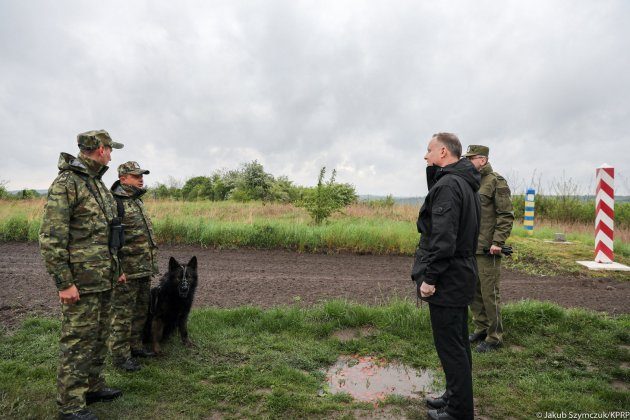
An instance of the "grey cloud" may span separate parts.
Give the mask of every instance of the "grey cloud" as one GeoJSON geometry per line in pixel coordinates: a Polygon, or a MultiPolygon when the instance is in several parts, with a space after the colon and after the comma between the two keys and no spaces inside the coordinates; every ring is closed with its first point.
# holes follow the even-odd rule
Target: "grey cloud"
{"type": "Polygon", "coordinates": [[[630,9],[625,1],[586,2],[474,2],[357,1],[185,2],[24,2],[4,1],[0,25],[0,137],[2,148],[0,179],[11,179],[10,188],[45,188],[53,177],[58,151],[75,151],[75,133],[92,128],[106,128],[127,147],[114,155],[114,165],[132,158],[152,169],[151,179],[184,178],[258,158],[275,175],[285,174],[300,184],[314,184],[320,166],[338,167],[338,179],[355,184],[361,193],[411,195],[425,194],[423,151],[431,134],[438,131],[456,131],[464,144],[483,143],[492,146],[492,160],[499,171],[512,174],[515,183],[531,178],[534,169],[550,181],[565,174],[589,189],[595,167],[604,162],[615,165],[620,178],[618,193],[630,194],[621,177],[630,175],[630,80],[630,35],[624,21],[630,9]]]}

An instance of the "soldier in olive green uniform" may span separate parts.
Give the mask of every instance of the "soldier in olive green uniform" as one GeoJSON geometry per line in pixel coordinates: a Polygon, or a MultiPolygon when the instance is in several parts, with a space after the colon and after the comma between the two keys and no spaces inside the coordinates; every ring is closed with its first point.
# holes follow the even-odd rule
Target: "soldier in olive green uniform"
{"type": "Polygon", "coordinates": [[[475,349],[479,352],[486,352],[497,348],[502,345],[502,337],[503,329],[500,308],[500,293],[499,288],[501,257],[501,249],[511,232],[514,219],[510,190],[506,180],[500,175],[494,171],[488,162],[489,148],[481,145],[471,145],[465,155],[473,164],[481,174],[482,178],[479,192],[481,203],[481,216],[479,240],[476,254],[479,274],[474,300],[470,307],[473,315],[474,333],[469,336],[471,343],[482,341],[475,349]]]}
{"type": "Polygon", "coordinates": [[[49,189],[39,236],[40,248],[47,270],[54,278],[61,303],[62,319],[57,387],[57,401],[61,418],[90,419],[97,418],[84,407],[92,402],[113,400],[123,394],[119,391],[106,387],[102,372],[106,351],[106,342],[109,330],[110,297],[113,281],[118,278],[119,268],[115,246],[110,240],[111,234],[110,224],[115,216],[116,207],[113,197],[100,179],[108,168],[106,164],[110,161],[112,148],[121,149],[123,145],[113,141],[106,131],[98,130],[78,134],[77,139],[81,152],[77,158],[62,152],[58,162],[59,173],[49,189]]]}
{"type": "Polygon", "coordinates": [[[155,354],[144,349],[142,343],[142,333],[149,305],[151,276],[158,273],[156,253],[157,248],[151,221],[140,197],[146,193],[142,176],[151,172],[141,168],[137,162],[130,161],[118,166],[119,180],[114,183],[111,190],[124,214],[123,219],[125,244],[120,251],[122,270],[125,274],[127,281],[115,284],[112,296],[112,307],[110,348],[115,366],[128,371],[139,370],[141,366],[133,357],[151,357],[155,354]]]}

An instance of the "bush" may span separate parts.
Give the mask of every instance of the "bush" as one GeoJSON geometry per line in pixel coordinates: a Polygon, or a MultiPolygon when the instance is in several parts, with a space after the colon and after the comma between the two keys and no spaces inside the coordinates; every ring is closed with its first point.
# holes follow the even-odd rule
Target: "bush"
{"type": "Polygon", "coordinates": [[[263,166],[255,160],[251,162],[243,164],[240,170],[237,174],[236,181],[236,188],[230,193],[230,198],[239,201],[247,201],[254,200],[271,201],[271,191],[274,178],[272,175],[265,172],[263,166]]]}
{"type": "Polygon", "coordinates": [[[0,199],[4,199],[9,198],[9,194],[6,188],[6,183],[7,185],[8,181],[0,180],[0,199]]]}
{"type": "Polygon", "coordinates": [[[333,191],[333,194],[336,198],[344,207],[357,202],[357,195],[354,186],[350,184],[346,183],[339,184],[333,183],[331,187],[333,191]]]}
{"type": "Polygon", "coordinates": [[[272,201],[286,203],[293,203],[299,201],[303,196],[302,190],[298,187],[294,186],[292,182],[285,176],[281,176],[272,183],[270,191],[270,196],[272,201]]]}
{"type": "Polygon", "coordinates": [[[19,215],[16,216],[13,216],[0,222],[0,239],[2,242],[15,241],[29,241],[29,221],[26,217],[19,215]]]}
{"type": "Polygon", "coordinates": [[[188,179],[181,190],[182,198],[187,201],[206,200],[213,200],[214,198],[212,181],[210,177],[202,176],[199,176],[188,179]]]}
{"type": "Polygon", "coordinates": [[[395,204],[395,201],[391,193],[384,198],[380,199],[369,200],[365,202],[370,208],[381,208],[392,209],[395,204]]]}
{"type": "Polygon", "coordinates": [[[318,180],[318,184],[315,188],[307,190],[304,197],[297,205],[305,208],[314,220],[316,224],[320,224],[328,218],[331,214],[356,201],[356,194],[353,186],[349,184],[335,184],[336,170],[333,171],[328,182],[324,182],[326,168],[322,167],[318,180]]]}

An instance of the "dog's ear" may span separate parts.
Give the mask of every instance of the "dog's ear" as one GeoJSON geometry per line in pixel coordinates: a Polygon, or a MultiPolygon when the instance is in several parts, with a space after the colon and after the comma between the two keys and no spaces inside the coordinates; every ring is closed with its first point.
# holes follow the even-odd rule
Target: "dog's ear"
{"type": "Polygon", "coordinates": [[[178,267],[180,267],[180,265],[174,257],[170,257],[169,262],[169,272],[173,272],[173,271],[177,270],[178,267]]]}
{"type": "Polygon", "coordinates": [[[190,268],[196,271],[197,269],[197,260],[196,256],[193,256],[187,265],[190,268]]]}

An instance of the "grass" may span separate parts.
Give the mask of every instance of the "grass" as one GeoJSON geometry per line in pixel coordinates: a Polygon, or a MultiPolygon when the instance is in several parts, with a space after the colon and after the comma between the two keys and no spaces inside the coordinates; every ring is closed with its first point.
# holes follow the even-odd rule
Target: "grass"
{"type": "MultiPolygon", "coordinates": [[[[200,309],[192,312],[190,322],[191,336],[198,346],[190,351],[174,341],[165,346],[166,356],[158,360],[149,360],[141,372],[123,375],[107,367],[106,372],[108,383],[125,391],[124,397],[116,402],[92,406],[97,414],[109,418],[285,418],[350,418],[369,415],[384,407],[395,417],[424,418],[425,409],[420,401],[391,397],[376,408],[371,404],[354,402],[348,395],[326,393],[324,370],[343,354],[372,355],[402,362],[417,368],[440,369],[432,342],[427,308],[418,309],[409,301],[396,301],[385,306],[369,307],[333,300],[312,308],[286,307],[265,310],[249,307],[233,309],[200,309]],[[375,334],[343,343],[332,336],[335,330],[370,326],[375,334]]],[[[549,303],[523,301],[505,306],[504,316],[506,348],[496,354],[474,355],[474,384],[479,414],[494,418],[532,418],[537,411],[603,412],[625,410],[629,407],[630,316],[613,318],[578,309],[566,310],[549,303]]],[[[55,415],[55,385],[59,321],[47,318],[29,318],[16,331],[3,331],[0,341],[0,415],[7,418],[49,418],[55,415]]]]}
{"type": "MultiPolygon", "coordinates": [[[[220,248],[236,248],[240,247],[288,249],[303,252],[341,252],[412,255],[418,242],[418,235],[415,225],[418,209],[413,206],[399,205],[384,207],[357,204],[348,207],[322,225],[313,225],[305,210],[288,204],[263,204],[259,202],[240,203],[232,202],[185,202],[148,200],[147,205],[160,243],[182,243],[220,248]]],[[[580,223],[561,223],[549,221],[537,221],[533,237],[527,234],[519,221],[515,223],[512,235],[508,241],[516,250],[514,257],[506,266],[532,274],[543,275],[561,275],[610,276],[625,279],[630,277],[627,273],[593,272],[576,264],[576,260],[593,260],[593,226],[580,223]],[[545,243],[559,231],[567,234],[567,238],[574,245],[560,245],[545,243]]],[[[36,241],[45,200],[0,201],[0,241],[36,241]]],[[[630,229],[618,228],[615,232],[615,260],[630,266],[630,229]]]]}

